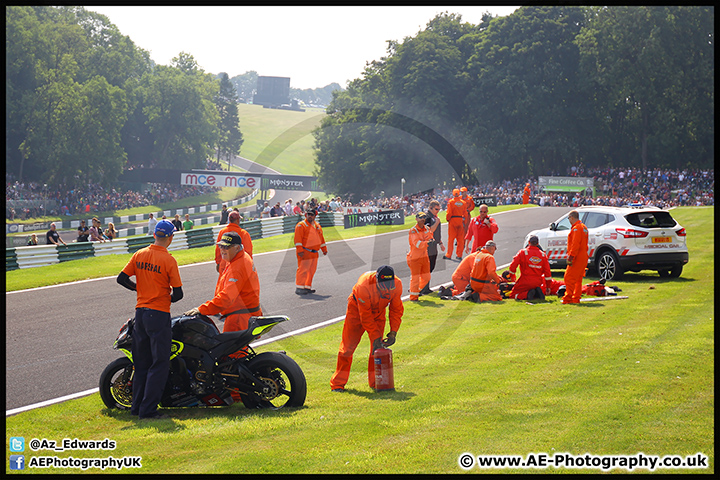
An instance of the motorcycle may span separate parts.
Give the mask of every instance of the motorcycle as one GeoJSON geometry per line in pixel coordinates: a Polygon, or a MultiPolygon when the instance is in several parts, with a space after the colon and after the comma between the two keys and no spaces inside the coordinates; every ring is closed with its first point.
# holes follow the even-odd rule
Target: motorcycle
{"type": "MultiPolygon", "coordinates": [[[[161,402],[160,407],[204,407],[227,406],[235,403],[231,392],[238,393],[245,407],[278,409],[285,407],[301,407],[306,399],[307,386],[305,376],[298,364],[283,352],[265,352],[257,354],[249,344],[282,322],[289,320],[287,316],[272,316],[250,317],[248,329],[241,331],[220,333],[212,319],[204,315],[186,316],[171,318],[172,340],[170,359],[170,371],[161,402]]],[[[108,365],[100,376],[99,389],[102,400],[107,407],[112,409],[129,410],[132,405],[132,386],[134,370],[131,348],[134,318],[130,318],[122,327],[112,347],[126,354],[108,365]]]]}

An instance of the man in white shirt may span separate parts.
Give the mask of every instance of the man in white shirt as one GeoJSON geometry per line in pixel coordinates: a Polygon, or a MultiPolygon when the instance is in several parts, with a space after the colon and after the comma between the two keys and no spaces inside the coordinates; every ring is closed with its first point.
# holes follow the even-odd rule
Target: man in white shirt
{"type": "Polygon", "coordinates": [[[155,229],[156,226],[158,221],[154,218],[154,214],[150,212],[149,216],[148,225],[148,235],[154,235],[155,229]]]}

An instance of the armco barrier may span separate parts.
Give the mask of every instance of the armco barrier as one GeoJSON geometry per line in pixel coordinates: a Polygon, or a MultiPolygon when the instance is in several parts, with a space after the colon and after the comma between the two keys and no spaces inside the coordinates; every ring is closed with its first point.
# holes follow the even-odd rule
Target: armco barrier
{"type": "Polygon", "coordinates": [[[17,261],[17,256],[15,248],[6,248],[6,271],[14,270],[19,268],[17,261]]]}
{"type": "Polygon", "coordinates": [[[213,233],[213,229],[211,228],[192,229],[185,232],[188,248],[192,248],[205,246],[212,245],[215,241],[216,237],[213,233]]]}
{"type": "Polygon", "coordinates": [[[283,234],[283,221],[282,217],[275,217],[271,218],[266,218],[261,221],[262,225],[262,238],[283,234]]]}
{"type": "Polygon", "coordinates": [[[248,232],[252,240],[263,238],[262,229],[262,224],[261,220],[257,219],[258,220],[253,220],[240,223],[240,226],[248,232]]]}
{"type": "MultiPolygon", "coordinates": [[[[328,227],[337,226],[337,217],[335,212],[320,212],[317,216],[317,220],[321,227],[325,228],[328,227]]],[[[341,227],[343,225],[342,218],[342,214],[340,223],[341,227]]]]}
{"type": "MultiPolygon", "coordinates": [[[[133,253],[153,243],[155,239],[149,235],[143,235],[137,237],[117,239],[111,242],[74,242],[66,245],[50,246],[14,247],[6,248],[6,271],[30,267],[40,266],[89,257],[112,254],[133,253]]],[[[293,232],[296,224],[304,218],[300,215],[291,216],[241,222],[241,227],[247,230],[253,240],[280,234],[293,232]]],[[[219,232],[225,226],[216,226],[176,232],[169,250],[177,250],[213,245],[219,232]]],[[[318,215],[318,221],[322,227],[343,227],[343,213],[337,212],[323,212],[318,215]]],[[[147,227],[137,229],[139,233],[146,231],[147,227]]]]}
{"type": "Polygon", "coordinates": [[[53,244],[50,246],[43,246],[21,247],[16,248],[17,262],[19,268],[25,268],[53,264],[60,262],[58,252],[53,244]]]}
{"type": "Polygon", "coordinates": [[[60,262],[74,260],[94,256],[94,250],[91,242],[78,242],[74,243],[69,243],[65,245],[56,246],[58,257],[60,262]]]}
{"type": "Polygon", "coordinates": [[[102,243],[103,242],[93,242],[94,256],[100,256],[114,254],[123,254],[128,253],[128,247],[126,239],[115,239],[115,240],[102,243]]]}
{"type": "Polygon", "coordinates": [[[295,228],[299,222],[303,220],[304,218],[302,215],[299,214],[295,215],[281,217],[283,218],[283,233],[290,233],[294,232],[295,228]]]}
{"type": "Polygon", "coordinates": [[[141,237],[137,237],[129,238],[126,240],[128,247],[128,253],[134,253],[139,250],[153,243],[154,243],[154,237],[148,236],[141,237]]]}

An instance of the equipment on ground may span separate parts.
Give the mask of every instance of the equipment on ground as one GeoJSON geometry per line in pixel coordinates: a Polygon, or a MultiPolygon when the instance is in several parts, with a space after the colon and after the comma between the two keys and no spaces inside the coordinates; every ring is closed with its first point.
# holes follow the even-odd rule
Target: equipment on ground
{"type": "MultiPolygon", "coordinates": [[[[181,316],[171,319],[172,341],[170,360],[170,371],[161,402],[160,407],[202,407],[227,406],[234,403],[233,395],[240,398],[246,408],[266,408],[301,407],[306,399],[307,386],[304,374],[296,362],[283,352],[265,352],[257,354],[249,344],[272,329],[276,325],[290,319],[285,316],[250,317],[248,329],[235,332],[220,333],[212,319],[200,314],[192,316],[181,316]]],[[[129,410],[132,405],[132,388],[134,372],[131,349],[134,318],[130,318],[122,327],[113,346],[127,355],[109,364],[100,375],[99,390],[104,404],[111,409],[129,410]]]]}
{"type": "Polygon", "coordinates": [[[394,390],[394,375],[392,350],[384,347],[375,349],[374,354],[375,389],[377,391],[381,391],[394,390]]]}

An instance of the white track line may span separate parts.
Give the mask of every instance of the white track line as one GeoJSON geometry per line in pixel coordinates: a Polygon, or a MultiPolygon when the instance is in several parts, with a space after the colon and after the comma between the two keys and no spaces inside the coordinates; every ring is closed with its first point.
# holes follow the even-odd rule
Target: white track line
{"type": "MultiPolygon", "coordinates": [[[[76,393],[26,406],[5,411],[8,416],[42,407],[93,394],[99,392],[99,388],[95,388],[85,391],[76,393]]],[[[345,316],[343,315],[287,333],[251,344],[252,347],[262,346],[279,340],[308,332],[344,320],[345,316]]],[[[11,292],[6,292],[6,294],[32,290],[36,290],[55,287],[77,283],[83,283],[102,279],[90,279],[81,281],[26,290],[11,292]]],[[[433,290],[437,290],[441,286],[449,286],[452,282],[447,283],[433,288],[433,290]]],[[[510,263],[497,267],[497,271],[510,265],[510,263]]],[[[403,302],[409,300],[409,294],[401,298],[403,302]]],[[[353,239],[337,241],[345,241],[356,240],[368,237],[359,237],[353,239]]],[[[389,233],[374,235],[377,236],[390,234],[398,232],[387,232],[389,233]]],[[[270,252],[258,253],[258,255],[268,254],[277,252],[270,252]]],[[[203,262],[207,264],[213,262],[203,262]]],[[[113,277],[103,277],[106,278],[115,278],[113,277]]],[[[291,250],[295,247],[288,249],[286,250],[291,250]]]]}

